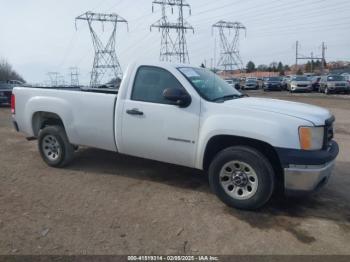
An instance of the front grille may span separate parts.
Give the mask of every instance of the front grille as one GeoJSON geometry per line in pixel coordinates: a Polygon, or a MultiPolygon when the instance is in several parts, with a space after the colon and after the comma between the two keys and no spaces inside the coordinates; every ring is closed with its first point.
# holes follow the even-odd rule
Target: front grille
{"type": "Polygon", "coordinates": [[[296,86],[301,87],[307,87],[309,85],[303,84],[299,84],[296,86]]]}
{"type": "Polygon", "coordinates": [[[337,84],[334,86],[339,87],[345,87],[347,85],[342,83],[341,84],[337,84]]]}
{"type": "Polygon", "coordinates": [[[334,137],[334,127],[333,125],[335,120],[334,116],[327,120],[326,120],[325,124],[324,141],[324,149],[327,149],[329,144],[333,139],[334,137]]]}

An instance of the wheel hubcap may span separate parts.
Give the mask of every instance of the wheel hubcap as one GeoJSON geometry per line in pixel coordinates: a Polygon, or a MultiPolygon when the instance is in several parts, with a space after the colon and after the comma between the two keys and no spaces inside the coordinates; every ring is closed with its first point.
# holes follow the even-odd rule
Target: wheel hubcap
{"type": "Polygon", "coordinates": [[[220,183],[225,192],[231,197],[235,199],[242,200],[248,199],[252,197],[256,193],[258,186],[258,178],[254,169],[248,164],[244,162],[240,161],[232,161],[225,164],[222,169],[220,173],[220,183]]]}
{"type": "Polygon", "coordinates": [[[61,153],[61,148],[59,143],[55,137],[51,135],[46,135],[48,136],[45,136],[42,142],[42,148],[45,155],[49,160],[54,161],[58,159],[60,157],[61,153]]]}

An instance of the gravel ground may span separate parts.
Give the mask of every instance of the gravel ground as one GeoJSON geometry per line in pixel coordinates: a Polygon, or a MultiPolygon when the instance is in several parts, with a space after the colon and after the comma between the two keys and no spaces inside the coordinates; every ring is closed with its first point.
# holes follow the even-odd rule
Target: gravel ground
{"type": "Polygon", "coordinates": [[[314,104],[329,108],[336,116],[336,140],[340,143],[341,151],[333,177],[327,187],[314,196],[301,199],[283,199],[275,197],[268,205],[258,212],[247,212],[230,209],[220,202],[210,191],[206,175],[199,171],[121,155],[95,149],[83,148],[78,151],[74,162],[66,169],[55,169],[47,167],[40,158],[35,141],[29,142],[21,135],[13,130],[10,120],[10,109],[4,106],[0,107],[0,254],[148,254],[308,254],[350,254],[350,117],[350,96],[327,96],[318,94],[263,93],[259,91],[249,93],[253,96],[271,97],[314,104]]]}

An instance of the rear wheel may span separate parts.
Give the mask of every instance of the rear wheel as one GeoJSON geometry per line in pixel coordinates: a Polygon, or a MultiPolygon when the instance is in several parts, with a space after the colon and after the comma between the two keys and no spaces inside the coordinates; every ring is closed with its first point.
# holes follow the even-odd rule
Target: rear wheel
{"type": "Polygon", "coordinates": [[[241,209],[254,210],[264,205],[271,197],[274,187],[274,172],[269,161],[258,151],[252,148],[243,146],[237,146],[235,147],[231,147],[220,152],[214,159],[209,168],[209,180],[211,188],[222,201],[229,206],[241,209]]]}
{"type": "Polygon", "coordinates": [[[48,126],[41,130],[39,134],[38,145],[40,154],[42,158],[49,166],[56,167],[63,167],[67,165],[73,159],[74,153],[74,146],[69,143],[67,136],[63,127],[59,126],[48,126]]]}

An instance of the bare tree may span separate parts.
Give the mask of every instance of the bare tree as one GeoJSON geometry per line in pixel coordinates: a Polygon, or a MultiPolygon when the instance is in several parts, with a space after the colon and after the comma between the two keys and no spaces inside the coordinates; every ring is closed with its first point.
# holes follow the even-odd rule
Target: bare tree
{"type": "Polygon", "coordinates": [[[0,59],[0,81],[17,80],[24,82],[25,82],[23,78],[14,70],[13,70],[11,65],[4,59],[0,59]]]}

